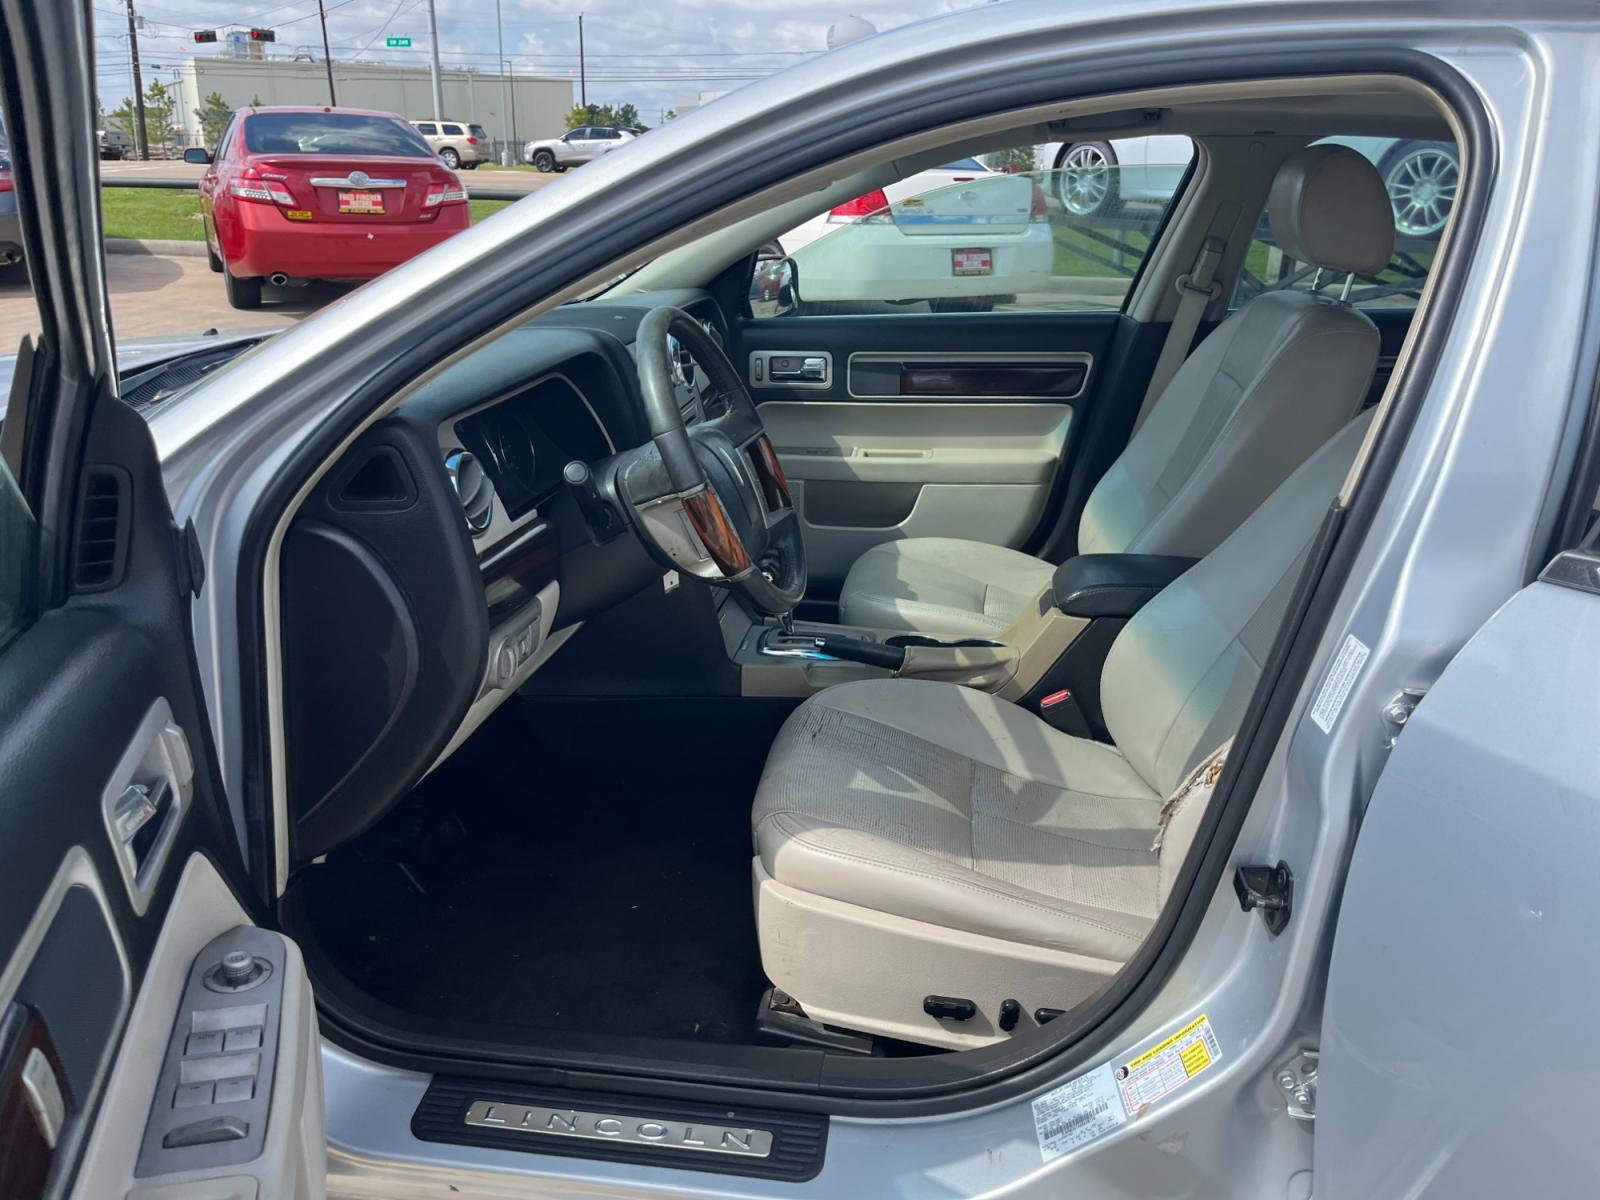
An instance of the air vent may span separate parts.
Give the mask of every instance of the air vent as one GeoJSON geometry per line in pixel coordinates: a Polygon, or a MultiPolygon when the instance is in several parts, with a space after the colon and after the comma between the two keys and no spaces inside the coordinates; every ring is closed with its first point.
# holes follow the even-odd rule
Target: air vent
{"type": "Polygon", "coordinates": [[[446,456],[445,463],[448,474],[464,512],[468,528],[474,537],[480,536],[488,530],[493,518],[494,486],[474,455],[462,449],[455,449],[446,456]]]}
{"type": "Polygon", "coordinates": [[[100,591],[116,586],[121,580],[125,564],[129,518],[129,482],[127,474],[117,467],[92,466],[86,469],[80,499],[72,568],[74,590],[80,592],[100,591]]]}

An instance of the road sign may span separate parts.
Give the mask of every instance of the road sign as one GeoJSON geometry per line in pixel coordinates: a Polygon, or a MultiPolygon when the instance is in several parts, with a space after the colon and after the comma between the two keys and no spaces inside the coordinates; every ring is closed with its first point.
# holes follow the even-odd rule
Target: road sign
{"type": "Polygon", "coordinates": [[[389,48],[410,48],[413,40],[409,37],[386,37],[386,46],[389,48]]]}

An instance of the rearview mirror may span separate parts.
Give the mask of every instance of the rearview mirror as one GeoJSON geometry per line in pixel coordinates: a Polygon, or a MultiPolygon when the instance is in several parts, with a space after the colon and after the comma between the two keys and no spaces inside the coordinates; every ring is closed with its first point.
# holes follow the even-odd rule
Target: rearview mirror
{"type": "Polygon", "coordinates": [[[212,156],[209,151],[202,148],[186,148],[183,154],[183,162],[204,165],[212,162],[212,156]]]}

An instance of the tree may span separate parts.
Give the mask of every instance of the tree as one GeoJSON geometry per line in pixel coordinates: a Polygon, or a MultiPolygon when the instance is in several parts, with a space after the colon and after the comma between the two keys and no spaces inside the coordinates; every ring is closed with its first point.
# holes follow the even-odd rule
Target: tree
{"type": "Polygon", "coordinates": [[[205,98],[203,106],[193,111],[200,123],[204,145],[215,146],[232,111],[219,92],[214,91],[205,98]]]}
{"type": "Polygon", "coordinates": [[[1037,170],[1035,151],[1032,145],[1012,148],[989,154],[987,158],[988,165],[997,171],[1016,172],[1032,172],[1037,170]]]}
{"type": "Polygon", "coordinates": [[[566,115],[566,128],[571,129],[589,125],[617,126],[632,128],[642,127],[636,106],[630,103],[618,106],[602,105],[574,106],[566,115]]]}
{"type": "Polygon", "coordinates": [[[145,101],[147,144],[152,146],[158,143],[170,145],[174,117],[176,113],[177,101],[176,91],[155,79],[146,90],[145,101]]]}
{"type": "MultiPolygon", "coordinates": [[[[150,147],[170,143],[172,122],[177,103],[175,91],[157,80],[151,82],[145,93],[145,144],[150,147]]],[[[132,97],[128,97],[105,118],[108,127],[125,133],[137,143],[136,127],[137,119],[132,97]]]]}

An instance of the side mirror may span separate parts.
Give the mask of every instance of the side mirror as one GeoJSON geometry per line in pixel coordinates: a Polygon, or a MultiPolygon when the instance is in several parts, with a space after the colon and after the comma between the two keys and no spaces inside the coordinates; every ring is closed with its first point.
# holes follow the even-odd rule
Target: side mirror
{"type": "Polygon", "coordinates": [[[799,307],[798,266],[792,257],[763,256],[769,247],[763,247],[757,256],[748,298],[752,316],[769,317],[788,315],[799,307]]]}
{"type": "Polygon", "coordinates": [[[186,148],[183,154],[183,162],[204,165],[213,162],[212,154],[204,148],[186,148]]]}

